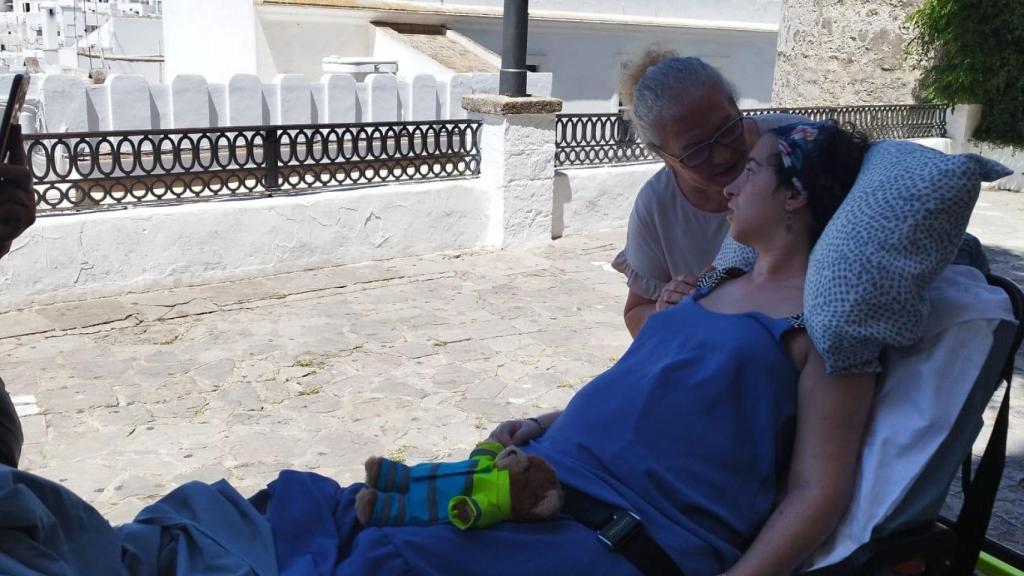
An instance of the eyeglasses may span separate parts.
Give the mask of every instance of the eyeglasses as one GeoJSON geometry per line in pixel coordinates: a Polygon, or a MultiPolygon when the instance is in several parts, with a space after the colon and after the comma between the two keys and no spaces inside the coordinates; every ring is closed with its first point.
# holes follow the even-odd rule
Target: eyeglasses
{"type": "Polygon", "coordinates": [[[743,127],[743,121],[746,117],[741,114],[723,127],[709,140],[694,146],[680,156],[675,157],[654,145],[656,149],[687,167],[694,168],[706,161],[711,155],[713,145],[717,142],[725,144],[730,144],[737,140],[744,132],[743,127]]]}

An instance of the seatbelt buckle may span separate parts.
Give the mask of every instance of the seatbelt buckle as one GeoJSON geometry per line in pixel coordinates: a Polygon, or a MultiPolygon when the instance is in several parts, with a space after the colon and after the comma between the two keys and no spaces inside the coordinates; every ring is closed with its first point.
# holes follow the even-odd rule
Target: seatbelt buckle
{"type": "Polygon", "coordinates": [[[613,550],[617,550],[643,527],[641,520],[635,513],[625,510],[619,510],[614,513],[613,518],[607,525],[598,532],[597,536],[603,543],[613,550]]]}

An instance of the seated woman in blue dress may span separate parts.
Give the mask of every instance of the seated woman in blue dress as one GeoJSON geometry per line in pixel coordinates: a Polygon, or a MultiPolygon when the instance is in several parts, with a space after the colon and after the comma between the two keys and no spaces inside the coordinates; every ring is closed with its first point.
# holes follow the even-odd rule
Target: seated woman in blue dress
{"type": "MultiPolygon", "coordinates": [[[[752,273],[724,270],[705,276],[697,293],[674,308],[652,316],[622,359],[579,391],[563,412],[501,424],[491,436],[504,444],[518,444],[550,461],[567,487],[567,517],[537,524],[508,524],[464,534],[449,526],[359,528],[349,510],[354,487],[318,486],[319,478],[282,476],[270,489],[268,513],[275,536],[310,519],[309,493],[321,493],[333,516],[335,562],[343,574],[559,574],[582,573],[616,574],[663,573],[751,575],[790,574],[834,529],[848,503],[875,383],[872,375],[830,376],[802,327],[802,294],[809,255],[817,237],[852,187],[867,145],[866,139],[828,123],[785,126],[759,139],[741,176],[726,188],[733,237],[757,249],[759,257],[752,273]],[[641,550],[614,550],[595,537],[602,521],[590,522],[593,510],[632,513],[642,522],[641,550]]],[[[281,565],[318,564],[313,533],[288,536],[276,546],[281,565]]],[[[618,528],[634,531],[628,520],[618,528]]]]}
{"type": "MultiPolygon", "coordinates": [[[[867,145],[865,137],[828,124],[806,123],[779,128],[758,140],[740,177],[726,188],[733,237],[757,250],[759,257],[751,273],[723,270],[705,276],[696,294],[672,308],[651,316],[622,359],[580,390],[563,411],[498,425],[491,438],[544,457],[553,465],[566,488],[566,515],[538,523],[503,523],[478,531],[461,531],[449,525],[362,528],[356,518],[353,501],[362,484],[345,487],[316,474],[287,471],[245,505],[222,482],[208,488],[186,485],[118,531],[126,562],[159,564],[161,573],[173,571],[174,562],[194,562],[177,572],[221,573],[229,566],[249,566],[249,573],[268,574],[266,552],[272,542],[277,573],[290,574],[454,575],[459,574],[664,574],[754,576],[791,574],[830,535],[848,504],[875,384],[873,375],[830,376],[802,326],[803,285],[811,247],[854,183],[867,145]],[[192,529],[187,537],[153,533],[152,526],[192,529]],[[224,512],[199,514],[221,501],[224,512]],[[194,563],[196,558],[215,568],[208,572],[194,563]],[[236,533],[244,542],[223,542],[236,533]]],[[[0,504],[5,478],[0,466],[0,504]]],[[[0,568],[7,548],[0,542],[0,568]]]]}

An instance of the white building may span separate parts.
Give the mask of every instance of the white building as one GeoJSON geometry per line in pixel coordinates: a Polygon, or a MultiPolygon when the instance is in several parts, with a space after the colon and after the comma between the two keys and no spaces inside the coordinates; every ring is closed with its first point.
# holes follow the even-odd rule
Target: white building
{"type": "Polygon", "coordinates": [[[105,23],[73,45],[63,48],[60,52],[60,65],[62,71],[78,70],[87,71],[100,69],[107,75],[120,73],[141,75],[152,83],[160,83],[163,79],[163,27],[159,18],[147,16],[127,15],[113,15],[105,23]]]}
{"type": "Polygon", "coordinates": [[[90,74],[93,70],[101,70],[105,73],[134,73],[143,75],[154,82],[162,81],[162,26],[159,19],[162,0],[0,0],[0,72],[19,71],[26,67],[33,72],[90,74]]]}
{"type": "MultiPolygon", "coordinates": [[[[501,46],[502,0],[431,0],[427,1],[379,0],[174,0],[163,5],[165,79],[187,73],[202,74],[212,82],[225,82],[236,73],[256,74],[266,83],[279,74],[300,73],[313,81],[323,74],[325,57],[361,57],[397,61],[399,77],[428,72],[441,79],[469,60],[496,73],[501,46]],[[445,29],[458,34],[447,48],[428,50],[415,37],[433,34],[443,41],[445,29]]],[[[642,3],[624,0],[535,0],[530,7],[528,65],[533,71],[553,73],[552,95],[564,99],[566,112],[604,112],[618,109],[618,86],[623,64],[653,43],[703,58],[718,67],[736,84],[744,107],[770,103],[782,0],[650,0],[642,3]]]]}

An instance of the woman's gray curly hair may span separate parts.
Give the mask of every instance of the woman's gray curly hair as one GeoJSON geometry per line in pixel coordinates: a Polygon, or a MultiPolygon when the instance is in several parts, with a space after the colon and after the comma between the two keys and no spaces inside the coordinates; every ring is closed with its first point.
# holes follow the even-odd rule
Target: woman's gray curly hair
{"type": "Polygon", "coordinates": [[[676,118],[679,109],[687,100],[713,87],[735,102],[735,90],[731,83],[715,68],[697,57],[679,57],[676,52],[652,47],[628,67],[624,75],[621,90],[628,116],[632,121],[641,141],[646,145],[661,146],[657,127],[676,118]]]}

